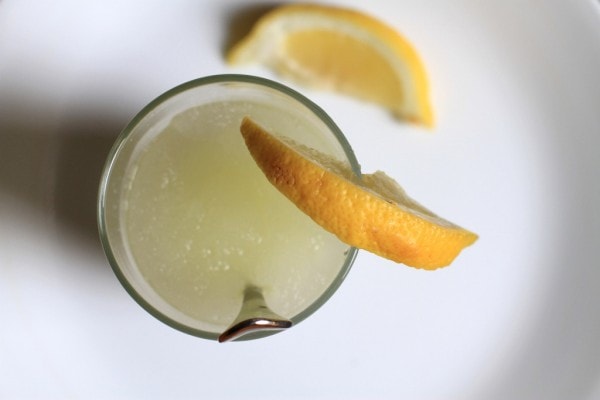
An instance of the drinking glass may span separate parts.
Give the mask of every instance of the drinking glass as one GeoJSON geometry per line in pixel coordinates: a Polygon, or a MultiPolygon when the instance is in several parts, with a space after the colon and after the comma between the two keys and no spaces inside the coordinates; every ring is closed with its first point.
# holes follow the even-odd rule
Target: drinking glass
{"type": "Polygon", "coordinates": [[[339,128],[323,110],[298,92],[272,80],[246,75],[216,75],[193,80],[167,91],[144,107],[121,132],[109,154],[101,180],[98,204],[98,219],[101,241],[109,262],[122,285],[137,303],[157,319],[178,330],[203,338],[222,341],[255,339],[270,335],[300,322],[320,308],[338,288],[353,264],[357,250],[342,243],[303,214],[267,181],[249,155],[239,130],[242,117],[248,116],[275,134],[287,136],[300,144],[314,148],[350,166],[356,174],[361,173],[353,151],[339,128]]]}

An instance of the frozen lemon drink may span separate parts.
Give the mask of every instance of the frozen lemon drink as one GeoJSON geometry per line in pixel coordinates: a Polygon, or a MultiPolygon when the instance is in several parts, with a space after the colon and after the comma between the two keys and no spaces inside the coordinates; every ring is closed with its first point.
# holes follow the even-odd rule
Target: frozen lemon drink
{"type": "MultiPolygon", "coordinates": [[[[283,133],[297,142],[325,153],[345,163],[358,172],[358,166],[349,146],[340,132],[323,111],[294,91],[268,80],[238,75],[223,75],[195,80],[169,91],[147,106],[126,128],[113,148],[103,176],[99,199],[99,224],[104,248],[118,278],[137,302],[160,320],[187,333],[214,340],[231,325],[241,309],[247,287],[259,288],[268,308],[283,318],[298,322],[316,310],[338,287],[353,261],[355,250],[316,224],[270,184],[251,157],[240,134],[240,123],[245,116],[250,116],[272,131],[283,133]]],[[[260,333],[241,337],[261,337],[260,333]]]]}

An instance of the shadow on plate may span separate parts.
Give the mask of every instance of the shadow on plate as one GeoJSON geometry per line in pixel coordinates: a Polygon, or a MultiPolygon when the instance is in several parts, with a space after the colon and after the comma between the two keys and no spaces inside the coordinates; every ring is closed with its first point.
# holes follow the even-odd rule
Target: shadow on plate
{"type": "Polygon", "coordinates": [[[255,3],[235,8],[226,15],[226,25],[228,29],[225,33],[224,43],[222,45],[222,54],[225,55],[230,48],[236,43],[249,33],[251,29],[258,19],[269,11],[282,4],[283,3],[269,2],[263,3],[255,3]]]}
{"type": "Polygon", "coordinates": [[[0,104],[0,195],[8,195],[19,203],[18,210],[6,210],[17,213],[30,208],[32,213],[39,213],[42,224],[54,220],[59,227],[69,229],[78,240],[76,245],[88,247],[100,256],[102,251],[98,236],[96,217],[96,202],[100,177],[106,158],[113,143],[130,116],[124,116],[106,109],[76,106],[61,113],[47,111],[52,105],[35,105],[35,101],[30,102],[22,101],[17,104],[0,104]]]}

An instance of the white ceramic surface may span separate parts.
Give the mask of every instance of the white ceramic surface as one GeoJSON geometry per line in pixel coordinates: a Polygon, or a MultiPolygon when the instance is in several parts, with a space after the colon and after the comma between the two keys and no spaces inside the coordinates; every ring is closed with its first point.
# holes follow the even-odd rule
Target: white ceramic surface
{"type": "Polygon", "coordinates": [[[597,0],[502,1],[382,0],[337,2],[360,8],[390,23],[413,41],[425,60],[431,79],[438,126],[431,132],[394,121],[383,111],[350,99],[293,86],[326,109],[349,138],[366,173],[380,168],[401,182],[410,194],[438,213],[479,233],[482,238],[449,268],[435,272],[416,271],[361,252],[344,285],[322,309],[292,330],[261,341],[221,344],[187,336],[164,325],[143,311],[122,289],[103,256],[96,232],[95,199],[100,169],[112,141],[126,123],[141,107],[168,88],[199,76],[230,72],[255,74],[279,79],[260,67],[232,68],[223,63],[222,51],[264,7],[265,3],[234,1],[56,1],[0,0],[0,399],[81,399],[279,398],[344,399],[600,399],[600,267],[596,250],[600,242],[600,7],[597,0]]]}

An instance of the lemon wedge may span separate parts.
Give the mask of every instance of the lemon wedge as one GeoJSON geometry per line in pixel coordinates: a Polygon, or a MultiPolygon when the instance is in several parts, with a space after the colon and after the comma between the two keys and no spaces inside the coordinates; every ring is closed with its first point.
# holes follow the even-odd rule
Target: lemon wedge
{"type": "Polygon", "coordinates": [[[257,164],[271,183],[300,209],[325,229],[349,245],[369,251],[393,261],[417,268],[434,269],[449,265],[464,248],[476,241],[477,235],[439,217],[409,197],[397,182],[382,172],[357,177],[348,166],[317,151],[298,144],[288,139],[277,137],[266,131],[247,116],[242,122],[240,129],[248,149],[257,164]]]}
{"type": "Polygon", "coordinates": [[[390,110],[400,119],[431,127],[435,124],[430,100],[428,80],[424,66],[414,47],[402,36],[392,28],[375,18],[358,11],[338,7],[310,4],[292,4],[280,6],[262,16],[247,35],[229,50],[226,57],[228,62],[233,65],[256,63],[266,65],[282,75],[302,84],[317,88],[329,89],[376,103],[390,110]]]}

